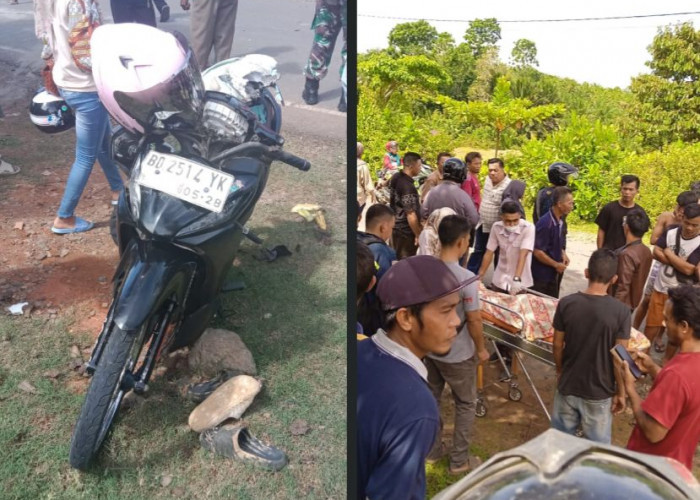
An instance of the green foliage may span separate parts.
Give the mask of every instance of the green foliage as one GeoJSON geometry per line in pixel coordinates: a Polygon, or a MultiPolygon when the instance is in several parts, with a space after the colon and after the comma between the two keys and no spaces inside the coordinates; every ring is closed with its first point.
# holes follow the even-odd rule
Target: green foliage
{"type": "Polygon", "coordinates": [[[700,77],[700,30],[695,30],[691,22],[687,22],[676,26],[659,29],[657,35],[648,49],[653,59],[646,64],[652,69],[654,74],[662,78],[676,82],[697,81],[700,77]]]}
{"type": "Polygon", "coordinates": [[[414,22],[402,23],[397,25],[390,31],[389,38],[389,46],[399,54],[406,55],[411,54],[415,55],[420,54],[428,54],[433,48],[433,46],[438,39],[438,31],[426,21],[421,20],[414,22]]]}
{"type": "Polygon", "coordinates": [[[384,145],[390,140],[398,141],[401,155],[407,151],[413,151],[422,155],[426,163],[433,165],[438,152],[445,151],[451,151],[457,144],[456,138],[450,134],[444,124],[445,117],[437,111],[419,118],[415,117],[409,112],[380,107],[373,98],[361,98],[358,104],[357,117],[357,133],[358,141],[363,143],[365,150],[363,158],[368,164],[371,172],[375,174],[382,167],[382,161],[385,151],[384,145]]]}
{"type": "Polygon", "coordinates": [[[358,84],[376,92],[377,98],[387,103],[394,93],[408,93],[411,97],[416,94],[435,93],[440,86],[451,82],[451,78],[439,63],[423,55],[411,55],[395,58],[384,52],[376,52],[365,55],[358,56],[358,84]]]}
{"type": "Polygon", "coordinates": [[[358,71],[358,139],[366,145],[365,158],[375,172],[380,167],[386,141],[399,140],[400,152],[417,151],[432,164],[436,154],[465,144],[503,148],[521,148],[507,158],[507,168],[512,177],[527,181],[526,204],[531,205],[537,190],[547,184],[546,171],[549,164],[564,160],[579,167],[580,176],[572,181],[579,221],[591,222],[604,204],[619,197],[619,175],[633,172],[643,180],[640,201],[652,217],[670,208],[677,193],[687,188],[700,163],[700,37],[689,23],[661,30],[650,47],[652,73],[632,80],[631,91],[605,87],[547,75],[537,70],[535,44],[525,39],[517,41],[513,55],[514,66],[507,66],[499,59],[496,45],[501,33],[494,19],[473,21],[465,36],[465,42],[457,45],[449,34],[439,32],[426,23],[407,23],[394,28],[391,50],[373,52],[359,56],[358,71]],[[665,148],[661,151],[649,152],[649,147],[665,148]]]}
{"type": "Polygon", "coordinates": [[[497,79],[507,73],[508,67],[499,60],[498,55],[498,51],[494,46],[484,51],[477,59],[475,70],[476,78],[468,90],[467,95],[469,101],[487,101],[491,98],[497,79]]]}
{"type": "Polygon", "coordinates": [[[655,217],[662,212],[674,209],[675,197],[681,192],[689,189],[690,183],[700,179],[700,172],[697,167],[700,163],[700,143],[691,144],[675,143],[670,145],[663,151],[656,151],[642,155],[636,154],[630,155],[624,163],[624,171],[639,176],[641,181],[639,202],[651,217],[655,217]]]}
{"type": "Polygon", "coordinates": [[[439,88],[440,93],[458,100],[467,100],[467,96],[470,88],[477,77],[477,69],[475,60],[472,54],[471,49],[465,42],[445,50],[443,54],[436,56],[451,77],[451,81],[443,83],[439,88]]]}
{"type": "Polygon", "coordinates": [[[464,39],[470,47],[475,58],[479,57],[488,49],[496,46],[501,37],[501,30],[496,18],[486,18],[484,19],[476,19],[470,22],[464,36],[464,39]]]}
{"type": "Polygon", "coordinates": [[[539,106],[532,106],[531,102],[526,99],[513,98],[510,91],[510,82],[504,77],[500,77],[497,81],[492,100],[488,102],[457,102],[444,98],[442,102],[456,122],[456,126],[466,126],[477,124],[491,129],[493,133],[495,156],[497,156],[501,145],[501,138],[506,130],[525,132],[548,119],[561,115],[564,111],[563,106],[558,104],[539,106]]]}
{"type": "Polygon", "coordinates": [[[634,111],[638,118],[638,132],[642,137],[645,145],[657,148],[678,140],[689,142],[696,142],[700,140],[700,30],[694,30],[692,23],[684,23],[676,26],[660,29],[649,48],[652,59],[647,64],[652,70],[652,75],[641,75],[632,81],[631,90],[637,99],[637,104],[634,111]]]}
{"type": "Polygon", "coordinates": [[[536,58],[537,54],[537,49],[535,44],[533,41],[526,39],[518,39],[515,43],[511,53],[511,57],[514,64],[519,67],[525,67],[538,66],[538,62],[536,58]]]}
{"type": "Polygon", "coordinates": [[[570,183],[575,192],[575,212],[583,221],[592,221],[602,206],[618,196],[619,184],[619,177],[623,171],[623,162],[627,154],[619,148],[619,137],[615,127],[572,114],[567,127],[557,131],[542,140],[530,140],[522,146],[522,156],[511,159],[508,169],[511,177],[524,180],[527,184],[525,203],[531,207],[538,190],[548,184],[546,172],[549,165],[556,161],[564,161],[572,164],[579,169],[579,176],[570,183]]]}

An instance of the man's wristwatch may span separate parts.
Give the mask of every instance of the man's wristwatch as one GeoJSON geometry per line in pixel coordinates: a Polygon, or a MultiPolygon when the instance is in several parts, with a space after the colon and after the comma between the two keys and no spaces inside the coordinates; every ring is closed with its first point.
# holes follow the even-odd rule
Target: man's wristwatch
{"type": "Polygon", "coordinates": [[[521,282],[521,278],[519,277],[514,277],[511,279],[515,282],[521,282]]]}

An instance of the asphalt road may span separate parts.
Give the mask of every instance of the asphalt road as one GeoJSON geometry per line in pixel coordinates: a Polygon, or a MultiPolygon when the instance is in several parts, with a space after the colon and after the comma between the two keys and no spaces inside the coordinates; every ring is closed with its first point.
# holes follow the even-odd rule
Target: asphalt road
{"type": "MultiPolygon", "coordinates": [[[[338,39],[328,74],[320,86],[320,102],[315,106],[306,106],[300,97],[305,82],[302,72],[310,50],[313,34],[310,28],[314,13],[315,0],[257,0],[239,2],[232,57],[252,53],[260,53],[275,57],[281,76],[279,84],[287,105],[283,117],[283,131],[290,128],[296,132],[335,139],[344,139],[346,135],[346,115],[336,110],[341,91],[339,73],[341,59],[342,35],[338,39]]],[[[41,43],[34,35],[33,4],[31,0],[19,0],[19,5],[10,5],[8,0],[0,0],[0,59],[17,65],[20,72],[38,73],[42,65],[40,57],[41,43]]],[[[182,10],[178,0],[167,0],[171,10],[170,20],[158,26],[167,32],[177,30],[189,37],[189,13],[182,10]]],[[[106,22],[111,22],[111,12],[108,1],[102,0],[102,12],[106,22]]],[[[0,94],[7,98],[12,89],[0,87],[0,94]]]]}

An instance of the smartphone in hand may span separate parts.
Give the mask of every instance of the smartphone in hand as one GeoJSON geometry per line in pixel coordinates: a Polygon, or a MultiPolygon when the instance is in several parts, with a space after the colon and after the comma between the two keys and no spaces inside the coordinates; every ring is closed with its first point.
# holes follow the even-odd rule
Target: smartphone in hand
{"type": "Polygon", "coordinates": [[[610,351],[613,355],[618,357],[622,361],[627,361],[630,371],[635,378],[638,379],[643,376],[642,372],[636,364],[629,353],[623,345],[617,344],[610,351]]]}

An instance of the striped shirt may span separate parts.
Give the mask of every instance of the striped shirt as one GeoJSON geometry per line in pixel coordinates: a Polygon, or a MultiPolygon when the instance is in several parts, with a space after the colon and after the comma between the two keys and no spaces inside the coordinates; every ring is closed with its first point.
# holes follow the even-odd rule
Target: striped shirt
{"type": "Polygon", "coordinates": [[[503,192],[510,183],[511,179],[507,175],[503,180],[495,186],[492,183],[490,177],[487,177],[483,188],[481,204],[479,210],[481,218],[482,232],[489,233],[492,225],[496,222],[500,220],[500,209],[503,192]]]}

